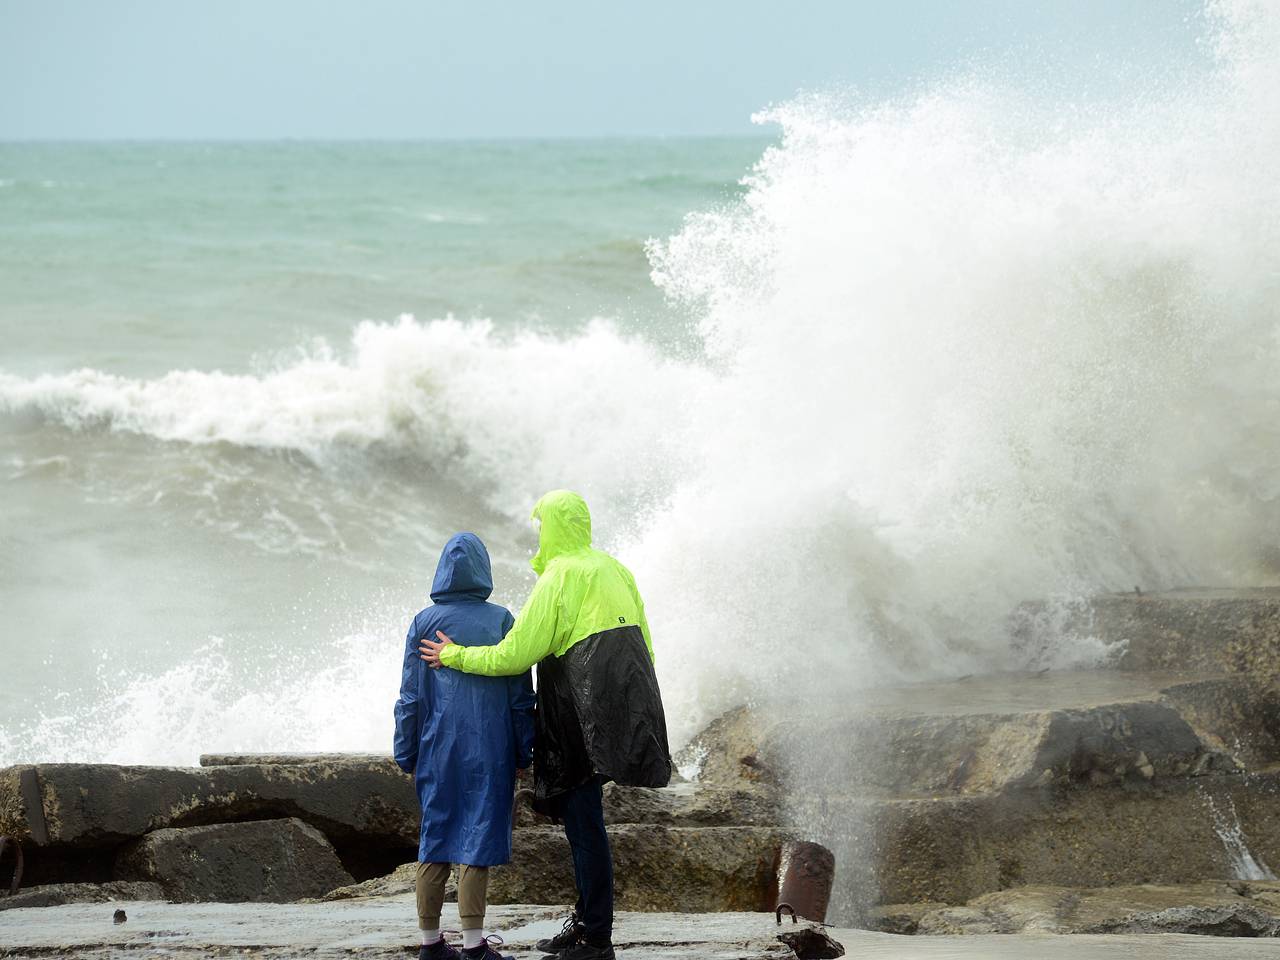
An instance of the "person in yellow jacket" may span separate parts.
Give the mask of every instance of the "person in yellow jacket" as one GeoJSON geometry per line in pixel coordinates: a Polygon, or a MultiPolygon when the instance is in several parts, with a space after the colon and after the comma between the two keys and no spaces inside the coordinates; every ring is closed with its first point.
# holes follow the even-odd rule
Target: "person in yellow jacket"
{"type": "Polygon", "coordinates": [[[591,518],[583,497],[563,489],[544,494],[532,512],[540,524],[539,549],[531,562],[539,580],[505,639],[491,646],[458,646],[441,632],[420,646],[420,656],[432,667],[493,676],[518,675],[536,664],[538,693],[534,763],[535,809],[563,820],[573,858],[578,901],[561,934],[540,943],[539,948],[567,960],[612,960],[613,884],[612,857],[603,817],[601,786],[607,782],[650,787],[667,786],[672,771],[665,719],[653,661],[653,647],[643,603],[631,573],[619,561],[591,546],[591,518]]]}

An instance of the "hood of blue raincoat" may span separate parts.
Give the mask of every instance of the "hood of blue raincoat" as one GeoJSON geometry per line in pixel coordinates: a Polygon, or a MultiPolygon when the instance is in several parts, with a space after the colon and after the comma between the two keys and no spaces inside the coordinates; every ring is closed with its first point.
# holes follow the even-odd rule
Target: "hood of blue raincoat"
{"type": "Polygon", "coordinates": [[[447,603],[453,601],[485,601],[492,594],[493,586],[490,558],[485,546],[476,535],[469,533],[460,533],[453,536],[446,545],[439,560],[430,595],[434,603],[447,603]]]}
{"type": "Polygon", "coordinates": [[[539,540],[539,550],[531,561],[531,566],[539,576],[545,571],[547,564],[559,556],[590,547],[592,538],[590,515],[585,501],[579,494],[566,490],[555,490],[546,494],[536,503],[531,518],[540,521],[539,540]]]}

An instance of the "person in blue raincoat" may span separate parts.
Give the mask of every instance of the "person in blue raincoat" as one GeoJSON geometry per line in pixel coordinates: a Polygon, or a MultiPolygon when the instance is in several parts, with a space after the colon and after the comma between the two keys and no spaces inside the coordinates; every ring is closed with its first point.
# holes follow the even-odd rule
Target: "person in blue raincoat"
{"type": "Polygon", "coordinates": [[[406,637],[400,695],[395,707],[394,759],[403,770],[414,775],[422,812],[417,877],[417,906],[422,937],[421,960],[452,960],[460,955],[440,934],[440,915],[451,864],[459,864],[459,906],[465,959],[497,960],[498,956],[487,944],[483,930],[489,866],[508,863],[511,857],[513,800],[517,771],[531,765],[534,739],[534,693],[530,672],[508,677],[487,677],[450,670],[430,670],[418,657],[419,642],[441,630],[462,646],[485,646],[499,643],[515,621],[507,608],[487,602],[493,587],[490,559],[482,541],[472,533],[459,533],[449,540],[440,557],[430,595],[434,603],[416,615],[406,637]]]}

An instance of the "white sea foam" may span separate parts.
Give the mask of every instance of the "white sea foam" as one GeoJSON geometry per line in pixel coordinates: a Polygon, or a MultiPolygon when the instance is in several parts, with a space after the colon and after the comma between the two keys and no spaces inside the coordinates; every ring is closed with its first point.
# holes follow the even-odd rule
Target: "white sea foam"
{"type": "MultiPolygon", "coordinates": [[[[1217,66],[1173,89],[1096,109],[1043,103],[974,81],[939,86],[907,102],[862,106],[810,97],[763,114],[785,134],[758,162],[740,205],[692,215],[679,235],[651,247],[655,281],[697,313],[706,356],[681,361],[597,321],[578,337],[500,336],[485,322],[362,323],[349,353],[319,351],[258,377],[180,371],[150,382],[90,372],[30,379],[0,376],[0,409],[81,428],[131,432],[171,441],[299,450],[321,466],[340,454],[389,453],[447,466],[497,510],[521,521],[535,496],[553,485],[581,488],[645,591],[676,741],[728,704],[814,682],[842,689],[882,680],[1009,666],[1005,619],[1019,600],[1206,582],[1275,583],[1279,570],[1280,442],[1280,194],[1272,168],[1280,147],[1280,9],[1241,0],[1213,4],[1217,66]]],[[[245,718],[245,742],[313,748],[385,748],[384,675],[358,674],[348,702],[378,704],[378,714],[339,731],[319,722],[311,735],[273,726],[276,713],[299,695],[283,687],[250,704],[229,688],[163,734],[190,751],[225,713],[245,718]]],[[[150,723],[146,680],[115,703],[124,737],[150,723]]],[[[1041,662],[1076,664],[1092,649],[1087,638],[1041,662]]],[[[138,743],[118,755],[173,757],[178,747],[138,743]]]]}
{"type": "Polygon", "coordinates": [[[13,763],[80,759],[111,763],[192,764],[203,751],[250,752],[335,750],[388,752],[392,707],[399,685],[402,647],[386,642],[385,629],[357,633],[291,651],[274,651],[253,664],[237,663],[228,657],[218,637],[194,644],[187,662],[151,675],[123,674],[102,660],[93,683],[83,690],[66,691],[40,708],[34,719],[10,731],[0,730],[0,758],[13,763]]]}
{"type": "Polygon", "coordinates": [[[0,374],[0,411],[41,416],[76,429],[102,429],[188,443],[299,451],[321,464],[352,451],[381,451],[458,471],[502,509],[524,517],[535,498],[551,486],[571,482],[614,503],[635,503],[679,471],[673,458],[684,448],[685,409],[696,406],[711,376],[699,365],[669,360],[644,341],[619,335],[606,321],[596,321],[568,340],[528,333],[506,338],[496,335],[490,322],[446,319],[420,323],[407,316],[392,324],[362,322],[346,355],[319,342],[302,357],[261,376],[183,370],[152,380],[129,379],[92,370],[26,379],[0,374]]]}

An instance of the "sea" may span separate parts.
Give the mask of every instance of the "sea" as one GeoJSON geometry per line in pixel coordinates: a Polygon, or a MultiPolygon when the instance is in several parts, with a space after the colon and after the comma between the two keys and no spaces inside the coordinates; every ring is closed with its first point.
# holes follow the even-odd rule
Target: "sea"
{"type": "Polygon", "coordinates": [[[761,111],[758,136],[740,138],[394,142],[0,143],[0,765],[36,760],[192,764],[202,751],[388,751],[407,623],[425,603],[439,549],[459,529],[480,534],[495,560],[495,599],[517,610],[533,585],[531,504],[549,488],[575,488],[592,506],[597,543],[631,566],[646,602],[674,744],[737,703],[854,695],[866,686],[1018,667],[1093,665],[1114,652],[1090,636],[1051,636],[1035,648],[1010,646],[1009,617],[1025,599],[1070,606],[1099,591],[1280,583],[1280,14],[1273,5],[1237,0],[1210,5],[1198,62],[1098,99],[1069,100],[974,69],[879,100],[848,91],[808,94],[761,111]]]}

